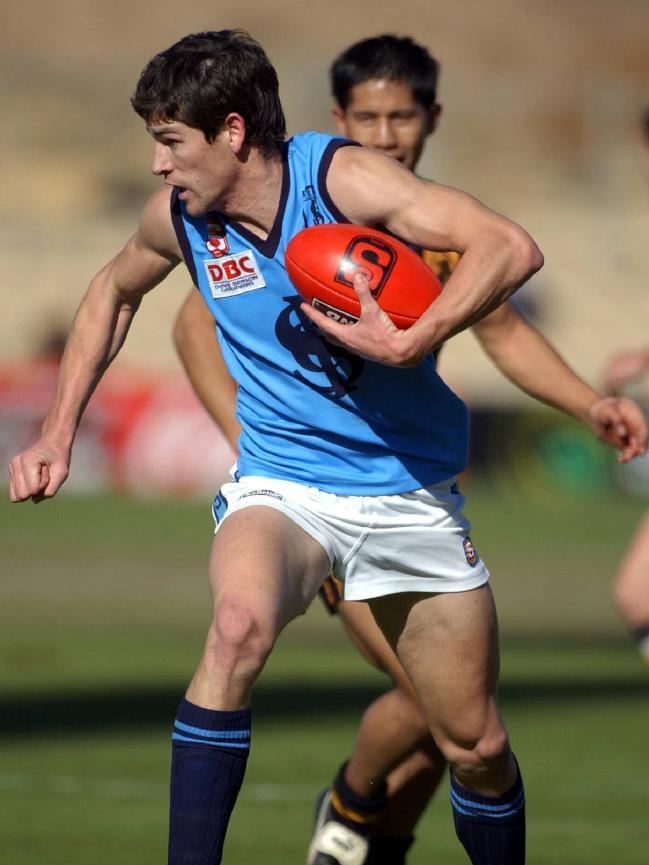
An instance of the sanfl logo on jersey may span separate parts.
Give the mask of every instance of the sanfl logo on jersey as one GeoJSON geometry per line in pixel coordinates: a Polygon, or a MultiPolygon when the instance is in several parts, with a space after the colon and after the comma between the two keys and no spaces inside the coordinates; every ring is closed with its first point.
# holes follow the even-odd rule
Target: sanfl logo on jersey
{"type": "Polygon", "coordinates": [[[225,255],[229,252],[229,244],[226,232],[220,217],[216,214],[207,214],[207,220],[208,238],[206,244],[208,249],[214,257],[219,258],[225,255]]]}
{"type": "Polygon", "coordinates": [[[238,295],[253,290],[265,287],[266,283],[251,250],[246,250],[229,257],[216,260],[204,260],[205,269],[212,296],[215,299],[238,295]]]}
{"type": "Polygon", "coordinates": [[[208,249],[215,258],[219,258],[226,254],[229,250],[228,239],[224,236],[220,237],[212,237],[208,238],[206,245],[208,249]]]}

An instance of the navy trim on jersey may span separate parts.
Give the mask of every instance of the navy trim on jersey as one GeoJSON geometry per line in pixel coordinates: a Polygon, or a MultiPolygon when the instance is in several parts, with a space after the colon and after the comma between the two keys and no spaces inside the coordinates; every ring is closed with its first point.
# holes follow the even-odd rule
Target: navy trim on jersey
{"type": "Polygon", "coordinates": [[[179,187],[173,187],[170,202],[171,219],[181,250],[184,260],[192,278],[194,284],[198,289],[199,283],[195,263],[182,215],[179,197],[179,187]]]}
{"type": "Polygon", "coordinates": [[[285,142],[282,148],[282,183],[278,208],[270,231],[267,237],[263,238],[251,231],[241,224],[233,220],[225,219],[232,230],[236,231],[238,235],[251,245],[262,255],[267,258],[272,259],[276,253],[282,233],[283,221],[290,188],[290,173],[288,165],[288,142],[285,142]]]}
{"type": "Polygon", "coordinates": [[[352,221],[341,212],[333,201],[327,189],[326,180],[329,169],[334,155],[340,147],[351,146],[360,146],[357,142],[342,138],[335,138],[327,146],[323,154],[318,171],[318,188],[322,198],[327,208],[338,222],[343,223],[349,223],[352,221]]]}

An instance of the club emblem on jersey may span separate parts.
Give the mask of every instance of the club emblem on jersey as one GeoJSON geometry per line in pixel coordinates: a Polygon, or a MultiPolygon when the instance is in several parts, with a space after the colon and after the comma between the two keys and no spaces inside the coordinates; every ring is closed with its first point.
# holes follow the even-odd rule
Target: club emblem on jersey
{"type": "Polygon", "coordinates": [[[218,299],[238,295],[256,289],[265,287],[266,283],[251,250],[245,251],[223,258],[204,260],[205,270],[213,299],[218,299]]]}
{"type": "Polygon", "coordinates": [[[471,539],[467,536],[463,541],[463,546],[466,559],[468,564],[473,567],[477,564],[478,560],[478,554],[473,545],[471,539]]]}
{"type": "Polygon", "coordinates": [[[367,236],[358,236],[351,241],[344,254],[343,260],[335,277],[335,281],[351,287],[353,286],[353,275],[358,271],[367,277],[372,293],[375,298],[380,294],[396,261],[396,253],[389,245],[378,238],[367,236]]]}
{"type": "Polygon", "coordinates": [[[211,254],[216,258],[220,258],[229,252],[229,245],[225,229],[219,217],[215,214],[208,214],[207,219],[207,223],[208,237],[206,245],[211,254]]]}
{"type": "Polygon", "coordinates": [[[302,196],[305,206],[308,204],[311,217],[311,222],[307,219],[306,209],[304,212],[304,219],[305,225],[313,224],[314,225],[319,225],[325,223],[325,218],[319,208],[315,190],[313,185],[307,185],[302,191],[302,196]]]}
{"type": "Polygon", "coordinates": [[[281,345],[291,352],[297,366],[293,373],[295,377],[323,395],[339,399],[357,389],[357,382],[365,367],[365,361],[357,355],[351,353],[340,347],[327,342],[301,311],[301,299],[294,295],[283,297],[286,307],[276,320],[275,333],[281,345]]]}

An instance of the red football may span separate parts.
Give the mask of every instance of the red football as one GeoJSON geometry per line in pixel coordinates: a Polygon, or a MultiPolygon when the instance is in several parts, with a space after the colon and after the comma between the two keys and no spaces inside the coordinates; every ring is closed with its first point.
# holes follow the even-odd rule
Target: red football
{"type": "Polygon", "coordinates": [[[300,294],[315,308],[341,323],[351,323],[358,320],[360,307],[353,285],[353,275],[358,269],[367,276],[374,299],[400,329],[408,329],[438,296],[442,288],[436,276],[417,253],[401,242],[378,230],[353,224],[326,224],[304,229],[294,236],[287,246],[285,260],[288,275],[300,294]]]}

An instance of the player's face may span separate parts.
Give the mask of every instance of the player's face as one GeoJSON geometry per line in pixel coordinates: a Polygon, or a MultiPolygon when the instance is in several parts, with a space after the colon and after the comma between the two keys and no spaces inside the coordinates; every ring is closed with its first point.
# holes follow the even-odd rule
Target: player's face
{"type": "Polygon", "coordinates": [[[155,141],[152,168],[154,174],[163,178],[165,183],[180,188],[179,198],[184,201],[187,212],[193,216],[200,216],[224,203],[233,181],[236,164],[231,147],[227,130],[220,132],[212,142],[208,142],[201,131],[178,121],[153,123],[147,128],[155,141]]]}
{"type": "Polygon", "coordinates": [[[349,104],[344,111],[338,107],[334,108],[334,115],[341,133],[363,145],[378,149],[397,159],[413,171],[422,152],[426,137],[434,131],[441,110],[439,105],[434,105],[429,111],[416,101],[409,85],[403,82],[384,79],[374,79],[354,86],[351,91],[349,104]]]}

